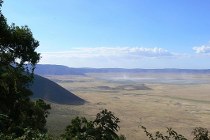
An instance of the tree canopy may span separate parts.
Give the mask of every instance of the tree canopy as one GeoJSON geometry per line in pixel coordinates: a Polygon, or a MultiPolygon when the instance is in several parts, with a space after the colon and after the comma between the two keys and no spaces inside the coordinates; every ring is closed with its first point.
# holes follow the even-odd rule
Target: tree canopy
{"type": "Polygon", "coordinates": [[[33,93],[28,89],[29,84],[33,81],[33,72],[36,64],[40,58],[40,54],[36,52],[36,48],[39,46],[39,42],[34,38],[32,33],[30,29],[26,26],[17,26],[13,23],[12,25],[8,25],[6,19],[2,13],[1,8],[3,2],[4,1],[0,0],[0,132],[6,134],[13,134],[15,138],[24,134],[24,129],[28,128],[42,132],[47,132],[45,127],[46,123],[46,119],[48,112],[47,110],[51,107],[41,100],[34,101],[36,102],[30,100],[30,96],[33,93]]]}
{"type": "Polygon", "coordinates": [[[62,136],[64,139],[69,140],[73,140],[71,139],[78,140],[123,140],[126,138],[122,135],[118,136],[117,131],[118,131],[120,127],[118,126],[119,120],[119,118],[115,117],[114,114],[106,109],[104,109],[96,115],[96,117],[94,121],[89,121],[84,117],[80,117],[82,118],[77,117],[71,121],[71,124],[67,126],[65,132],[62,136]]]}

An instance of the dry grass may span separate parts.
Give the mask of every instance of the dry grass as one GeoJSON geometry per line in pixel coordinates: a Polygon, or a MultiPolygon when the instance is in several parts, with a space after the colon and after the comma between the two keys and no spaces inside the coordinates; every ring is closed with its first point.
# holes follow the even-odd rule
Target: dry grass
{"type": "Polygon", "coordinates": [[[209,129],[210,119],[210,86],[209,75],[203,75],[199,74],[195,75],[187,74],[180,75],[174,74],[128,74],[125,76],[135,78],[138,80],[134,81],[125,77],[119,80],[113,79],[122,76],[122,74],[116,74],[113,73],[109,74],[90,74],[87,76],[48,76],[48,78],[57,80],[60,85],[84,99],[88,101],[87,104],[79,106],[69,106],[53,104],[51,114],[48,119],[48,125],[51,133],[58,134],[61,132],[74,116],[80,115],[81,116],[85,116],[91,119],[101,110],[106,108],[114,112],[115,115],[120,118],[121,121],[120,126],[121,128],[119,133],[124,134],[128,140],[134,140],[147,139],[143,131],[139,126],[139,123],[147,127],[149,131],[153,132],[159,130],[165,131],[167,127],[171,127],[187,137],[191,138],[190,134],[193,128],[199,126],[205,127],[209,129]],[[139,87],[143,86],[144,90],[139,87]],[[170,81],[168,85],[167,80],[170,81]]]}

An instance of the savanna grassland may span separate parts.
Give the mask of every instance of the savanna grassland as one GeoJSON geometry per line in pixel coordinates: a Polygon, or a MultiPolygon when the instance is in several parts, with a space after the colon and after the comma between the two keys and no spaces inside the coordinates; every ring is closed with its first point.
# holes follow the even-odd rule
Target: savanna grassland
{"type": "Polygon", "coordinates": [[[84,76],[79,75],[51,76],[45,76],[87,101],[87,103],[83,105],[65,105],[51,104],[52,109],[48,119],[48,124],[49,132],[54,135],[58,135],[62,132],[66,125],[68,125],[73,117],[78,116],[84,116],[92,120],[98,112],[105,108],[112,111],[121,120],[119,133],[124,134],[128,140],[133,140],[148,139],[139,125],[144,125],[151,132],[160,131],[165,132],[167,127],[171,127],[178,132],[192,139],[191,132],[194,127],[201,126],[210,129],[210,75],[206,74],[197,74],[163,73],[91,73],[84,76]]]}

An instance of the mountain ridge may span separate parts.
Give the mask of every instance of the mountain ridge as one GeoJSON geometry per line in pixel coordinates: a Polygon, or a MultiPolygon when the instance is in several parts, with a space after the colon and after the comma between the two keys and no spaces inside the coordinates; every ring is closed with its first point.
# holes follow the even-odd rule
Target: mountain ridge
{"type": "Polygon", "coordinates": [[[66,66],[60,65],[42,64],[37,64],[35,71],[36,74],[41,75],[84,75],[88,73],[106,73],[117,72],[121,72],[128,73],[126,72],[135,73],[156,73],[206,73],[210,74],[210,69],[186,69],[172,68],[154,69],[147,69],[135,68],[131,69],[123,68],[74,68],[66,66]]]}

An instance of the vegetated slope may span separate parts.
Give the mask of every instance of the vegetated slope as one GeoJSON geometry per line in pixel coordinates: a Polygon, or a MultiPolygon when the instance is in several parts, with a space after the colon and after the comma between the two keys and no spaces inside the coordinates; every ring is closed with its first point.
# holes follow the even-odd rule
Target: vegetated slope
{"type": "Polygon", "coordinates": [[[58,65],[41,64],[37,64],[39,65],[36,65],[35,73],[39,75],[84,75],[87,73],[125,73],[183,73],[200,74],[198,73],[205,74],[210,74],[210,69],[177,69],[173,68],[169,69],[140,69],[138,68],[134,69],[116,68],[71,68],[66,66],[58,65]]]}
{"type": "Polygon", "coordinates": [[[30,88],[32,90],[33,94],[32,98],[39,98],[52,102],[60,104],[73,104],[80,105],[85,103],[85,100],[84,100],[70,92],[59,85],[55,83],[52,81],[40,76],[36,75],[34,77],[34,81],[30,88]]]}

